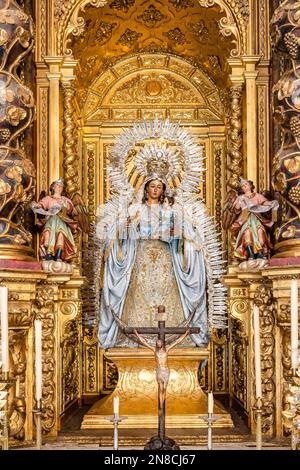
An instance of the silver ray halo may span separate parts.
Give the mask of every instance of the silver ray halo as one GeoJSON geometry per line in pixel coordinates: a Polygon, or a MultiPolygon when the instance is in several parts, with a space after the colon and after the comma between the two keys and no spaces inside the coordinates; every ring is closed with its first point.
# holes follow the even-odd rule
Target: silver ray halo
{"type": "Polygon", "coordinates": [[[145,142],[144,146],[137,156],[136,166],[141,176],[147,177],[147,170],[146,161],[152,158],[155,151],[160,151],[164,152],[164,157],[169,159],[170,167],[167,179],[170,181],[179,174],[179,153],[181,153],[184,161],[183,170],[184,174],[180,186],[183,191],[189,193],[198,193],[199,189],[199,183],[203,181],[204,163],[203,148],[196,141],[193,135],[186,129],[182,128],[178,122],[171,122],[168,117],[166,120],[161,120],[156,117],[154,121],[145,121],[135,124],[131,129],[126,129],[116,138],[116,142],[111,151],[108,172],[112,194],[132,193],[133,189],[128,179],[126,173],[126,160],[128,153],[136,144],[145,142]],[[173,150],[169,143],[175,144],[177,151],[173,150]]]}

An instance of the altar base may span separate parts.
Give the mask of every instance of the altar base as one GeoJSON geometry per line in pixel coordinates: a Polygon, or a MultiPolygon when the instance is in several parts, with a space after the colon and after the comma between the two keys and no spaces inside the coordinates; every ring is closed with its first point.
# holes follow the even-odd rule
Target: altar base
{"type": "MultiPolygon", "coordinates": [[[[120,423],[119,428],[156,428],[158,421],[158,404],[157,400],[158,392],[156,377],[156,366],[154,356],[147,348],[114,348],[106,352],[107,357],[117,365],[119,376],[117,387],[112,394],[96,402],[85,415],[82,424],[81,429],[102,429],[111,428],[112,424],[106,419],[113,414],[113,396],[119,396],[120,402],[120,416],[127,416],[126,420],[120,423]]],[[[208,353],[207,349],[196,348],[178,348],[171,351],[169,355],[170,378],[167,390],[166,403],[166,428],[206,428],[206,423],[198,417],[207,415],[208,404],[207,396],[202,390],[198,382],[198,368],[201,361],[207,359],[208,353]]],[[[234,427],[230,415],[220,404],[215,404],[214,413],[218,419],[214,427],[234,427]]]]}

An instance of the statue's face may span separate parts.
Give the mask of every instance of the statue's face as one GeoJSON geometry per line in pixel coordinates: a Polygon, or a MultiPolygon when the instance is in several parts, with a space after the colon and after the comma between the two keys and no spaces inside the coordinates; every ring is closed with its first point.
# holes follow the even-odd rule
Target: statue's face
{"type": "Polygon", "coordinates": [[[162,194],[163,192],[163,184],[161,181],[157,180],[153,180],[148,184],[147,191],[150,198],[155,200],[156,199],[158,200],[162,194]]]}
{"type": "Polygon", "coordinates": [[[63,191],[63,184],[59,183],[55,183],[54,188],[54,192],[57,194],[61,195],[63,191]]]}
{"type": "Polygon", "coordinates": [[[251,184],[249,182],[245,182],[241,187],[244,193],[251,191],[251,184]]]}

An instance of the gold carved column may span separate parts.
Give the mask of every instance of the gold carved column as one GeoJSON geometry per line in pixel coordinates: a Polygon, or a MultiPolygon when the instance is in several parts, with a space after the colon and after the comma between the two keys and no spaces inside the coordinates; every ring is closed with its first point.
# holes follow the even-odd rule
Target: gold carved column
{"type": "Polygon", "coordinates": [[[229,176],[227,183],[229,187],[236,190],[239,185],[239,179],[243,172],[243,137],[242,106],[244,89],[243,66],[239,59],[230,59],[228,61],[232,71],[230,78],[232,85],[229,92],[230,94],[230,113],[228,129],[228,154],[229,160],[228,164],[229,176]]]}
{"type": "Polygon", "coordinates": [[[295,266],[291,267],[275,267],[264,270],[264,275],[270,279],[274,297],[276,301],[275,305],[276,327],[274,336],[276,352],[275,356],[276,362],[276,436],[281,437],[290,434],[290,422],[283,417],[282,410],[289,410],[289,406],[288,399],[290,394],[289,387],[292,378],[291,367],[291,351],[290,346],[291,342],[290,333],[290,301],[291,279],[300,279],[300,268],[295,266]]]}
{"type": "Polygon", "coordinates": [[[47,72],[48,68],[44,62],[36,63],[37,74],[36,79],[37,123],[37,136],[36,143],[37,149],[36,164],[37,170],[36,193],[38,197],[42,190],[48,192],[49,182],[49,167],[51,163],[48,158],[49,136],[49,81],[47,77],[47,72]]]}
{"type": "Polygon", "coordinates": [[[62,57],[52,57],[48,56],[43,59],[50,69],[46,74],[49,84],[49,97],[48,120],[48,134],[49,138],[48,153],[49,171],[48,180],[48,184],[59,178],[60,174],[60,108],[59,110],[60,95],[59,84],[61,75],[60,68],[62,61],[62,57]]]}
{"type": "MultiPolygon", "coordinates": [[[[72,198],[75,193],[79,191],[80,187],[81,159],[78,150],[78,128],[74,102],[75,96],[75,88],[74,83],[75,77],[74,73],[77,61],[67,58],[63,62],[61,69],[61,86],[63,98],[63,124],[62,135],[63,139],[62,148],[63,158],[62,165],[67,194],[72,198]]],[[[75,269],[75,273],[79,274],[81,268],[82,248],[82,236],[80,232],[76,232],[74,237],[77,248],[77,253],[73,260],[73,265],[75,269]]]]}
{"type": "Polygon", "coordinates": [[[74,102],[75,96],[75,89],[74,82],[75,78],[74,71],[77,64],[77,61],[69,59],[65,59],[62,66],[61,71],[62,75],[61,80],[61,85],[63,97],[63,129],[62,133],[63,137],[63,143],[62,147],[63,155],[63,161],[64,177],[68,194],[72,195],[79,190],[79,179],[80,161],[77,148],[78,138],[78,132],[75,113],[75,106],[74,102]]]}
{"type": "Polygon", "coordinates": [[[258,145],[257,164],[258,176],[256,189],[260,193],[267,189],[270,189],[270,112],[270,105],[269,101],[270,91],[270,60],[260,60],[260,61],[257,67],[258,72],[257,81],[257,139],[258,145]]]}
{"type": "Polygon", "coordinates": [[[247,156],[246,160],[247,164],[247,178],[253,181],[253,183],[257,189],[258,173],[257,140],[257,90],[256,81],[258,73],[256,69],[256,65],[259,59],[259,56],[250,56],[242,58],[245,65],[245,72],[244,72],[246,87],[246,133],[245,131],[246,139],[247,156]]]}
{"type": "MultiPolygon", "coordinates": [[[[228,171],[227,184],[229,191],[237,191],[240,184],[240,178],[243,174],[244,170],[243,149],[243,113],[244,75],[243,77],[244,68],[240,59],[228,59],[232,74],[230,75],[231,87],[229,91],[230,97],[230,113],[227,128],[228,128],[227,149],[227,167],[228,171]]],[[[233,256],[233,236],[229,230],[227,233],[227,246],[224,248],[228,250],[228,258],[231,264],[236,265],[237,263],[233,256]]]]}

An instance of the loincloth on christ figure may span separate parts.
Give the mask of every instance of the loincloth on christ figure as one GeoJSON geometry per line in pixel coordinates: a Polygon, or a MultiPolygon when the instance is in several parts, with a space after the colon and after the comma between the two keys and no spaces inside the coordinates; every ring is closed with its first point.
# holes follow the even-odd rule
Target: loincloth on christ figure
{"type": "Polygon", "coordinates": [[[167,367],[160,367],[160,365],[157,369],[156,375],[158,383],[162,382],[166,385],[168,382],[170,373],[170,369],[167,367]]]}

